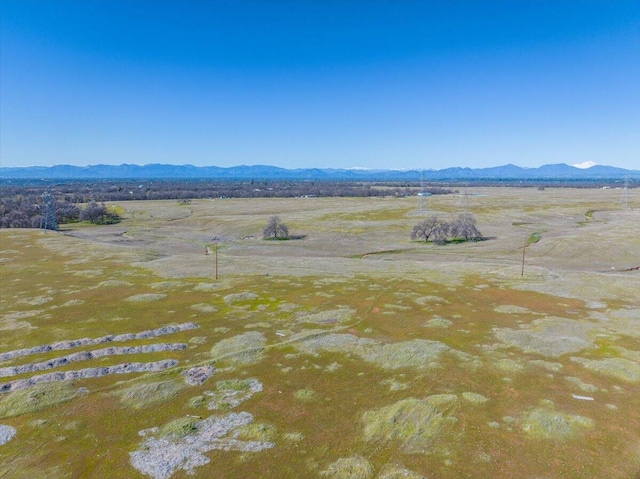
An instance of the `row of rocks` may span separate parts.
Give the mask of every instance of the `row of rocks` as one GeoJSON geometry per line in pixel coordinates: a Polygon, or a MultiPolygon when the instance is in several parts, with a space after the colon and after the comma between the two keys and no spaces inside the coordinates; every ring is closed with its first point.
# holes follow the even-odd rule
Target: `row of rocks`
{"type": "Polygon", "coordinates": [[[203,366],[194,367],[184,371],[181,373],[185,381],[188,385],[195,386],[203,384],[206,380],[210,378],[216,371],[215,367],[208,365],[203,366]]]}
{"type": "Polygon", "coordinates": [[[184,343],[160,343],[154,344],[130,347],[110,347],[89,351],[84,351],[75,353],[65,356],[51,359],[43,362],[0,368],[0,377],[6,377],[46,370],[64,366],[73,362],[90,360],[97,358],[115,355],[136,354],[183,350],[188,346],[184,343]]]}
{"type": "Polygon", "coordinates": [[[107,367],[102,367],[88,368],[79,370],[62,372],[56,372],[39,375],[26,379],[21,379],[4,383],[0,383],[0,393],[11,392],[31,387],[37,384],[50,382],[67,381],[89,378],[101,377],[114,374],[122,374],[161,371],[176,366],[179,362],[173,358],[161,361],[145,363],[125,363],[107,367]]]}
{"type": "Polygon", "coordinates": [[[128,333],[116,335],[108,335],[97,338],[85,338],[74,340],[61,341],[56,343],[0,353],[0,361],[11,360],[20,357],[52,351],[59,350],[66,350],[84,346],[90,346],[114,342],[119,342],[152,338],[171,334],[182,331],[200,328],[197,324],[192,322],[182,323],[182,324],[166,326],[137,333],[128,333]]]}

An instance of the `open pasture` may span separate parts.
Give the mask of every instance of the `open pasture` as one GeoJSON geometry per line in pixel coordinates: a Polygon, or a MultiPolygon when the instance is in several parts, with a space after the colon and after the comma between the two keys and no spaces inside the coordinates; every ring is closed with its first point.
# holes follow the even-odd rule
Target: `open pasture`
{"type": "Polygon", "coordinates": [[[121,202],[126,217],[119,225],[69,227],[58,233],[24,230],[0,230],[0,477],[103,478],[280,478],[315,477],[338,478],[639,478],[640,462],[640,196],[632,189],[629,209],[620,209],[620,190],[469,188],[467,194],[428,197],[425,213],[451,219],[464,210],[471,212],[487,241],[441,245],[408,240],[413,225],[422,219],[417,198],[318,198],[222,200],[121,202]],[[271,215],[278,215],[298,239],[265,242],[260,232],[271,215]],[[521,277],[522,247],[533,232],[540,234],[541,240],[526,248],[524,273],[521,277]],[[215,280],[215,254],[204,255],[206,245],[217,243],[219,279],[215,280]]]}

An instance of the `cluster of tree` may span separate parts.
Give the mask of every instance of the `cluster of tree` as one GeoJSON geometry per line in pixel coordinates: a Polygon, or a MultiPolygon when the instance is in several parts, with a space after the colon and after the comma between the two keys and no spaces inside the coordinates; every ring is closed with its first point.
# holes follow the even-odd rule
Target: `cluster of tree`
{"type": "Polygon", "coordinates": [[[79,217],[79,221],[88,221],[95,224],[103,224],[101,225],[118,223],[120,219],[119,215],[114,212],[109,210],[104,204],[99,204],[95,202],[90,202],[85,208],[81,210],[79,217]]]}
{"type": "MultiPolygon", "coordinates": [[[[4,194],[0,195],[0,228],[37,228],[41,227],[42,216],[45,212],[45,206],[41,195],[33,194],[18,194],[11,196],[4,194]]],[[[53,203],[57,224],[64,224],[81,221],[87,221],[97,224],[111,224],[120,221],[119,216],[104,205],[92,202],[82,207],[65,199],[58,199],[53,203]]]]}
{"type": "Polygon", "coordinates": [[[452,221],[448,222],[441,219],[436,216],[433,216],[415,225],[411,233],[411,239],[414,240],[420,239],[426,242],[430,240],[437,244],[444,244],[451,241],[475,241],[484,240],[483,236],[477,227],[475,217],[469,213],[462,213],[457,218],[452,221]]]}

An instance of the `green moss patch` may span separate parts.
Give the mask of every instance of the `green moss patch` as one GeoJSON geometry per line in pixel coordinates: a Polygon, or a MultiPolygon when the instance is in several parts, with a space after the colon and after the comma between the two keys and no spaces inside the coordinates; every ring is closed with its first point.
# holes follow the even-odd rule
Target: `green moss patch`
{"type": "Polygon", "coordinates": [[[73,387],[70,383],[46,383],[44,384],[38,384],[30,388],[8,393],[0,399],[0,418],[11,417],[36,412],[72,400],[77,394],[77,389],[73,387]]]}
{"type": "Polygon", "coordinates": [[[586,383],[579,378],[577,377],[565,377],[565,381],[566,380],[578,387],[581,391],[593,393],[593,392],[597,392],[599,389],[595,386],[591,384],[586,383]]]}
{"type": "Polygon", "coordinates": [[[371,463],[365,458],[358,455],[342,458],[329,465],[327,469],[321,473],[323,477],[327,477],[333,479],[367,479],[373,476],[374,469],[371,463]]]}
{"type": "Polygon", "coordinates": [[[549,357],[557,357],[570,352],[577,352],[587,348],[594,348],[595,344],[590,341],[588,333],[595,326],[589,322],[562,318],[548,317],[533,321],[532,325],[521,329],[501,328],[496,329],[496,337],[505,343],[523,350],[528,353],[535,353],[549,357]]]}
{"type": "Polygon", "coordinates": [[[368,349],[363,356],[364,359],[377,364],[386,369],[395,369],[405,367],[418,367],[420,368],[432,366],[434,361],[437,360],[441,353],[451,349],[444,344],[436,341],[417,339],[414,340],[388,344],[381,346],[368,349]]]}
{"type": "Polygon", "coordinates": [[[449,430],[456,420],[450,413],[457,400],[456,395],[436,395],[423,400],[412,398],[402,400],[377,410],[367,412],[361,417],[364,425],[364,437],[367,442],[394,442],[398,443],[402,452],[410,454],[417,453],[426,453],[432,451],[436,445],[446,437],[449,430]]]}
{"type": "Polygon", "coordinates": [[[558,440],[566,440],[574,438],[580,435],[586,429],[592,428],[595,425],[591,419],[581,416],[567,414],[543,408],[536,408],[526,415],[523,419],[521,425],[522,429],[527,435],[538,438],[558,440]]]}
{"type": "Polygon", "coordinates": [[[243,292],[239,293],[234,293],[224,296],[224,300],[227,304],[231,304],[239,302],[244,302],[253,300],[259,297],[257,294],[250,292],[243,292]]]}
{"type": "Polygon", "coordinates": [[[296,392],[294,396],[297,399],[304,402],[312,402],[318,399],[318,395],[317,394],[314,390],[310,389],[301,389],[297,391],[296,392]]]}
{"type": "Polygon", "coordinates": [[[592,360],[584,358],[572,357],[571,360],[582,365],[588,369],[607,376],[629,382],[640,382],[640,365],[633,361],[623,358],[609,358],[601,360],[592,360]]]}
{"type": "Polygon", "coordinates": [[[191,417],[183,417],[171,421],[159,428],[158,437],[167,438],[173,440],[179,440],[189,435],[195,434],[197,431],[197,427],[198,419],[191,417]]]}
{"type": "Polygon", "coordinates": [[[259,362],[263,357],[262,353],[266,342],[266,338],[262,332],[251,331],[246,333],[220,341],[211,350],[211,356],[217,360],[226,360],[243,364],[251,364],[259,362]]]}
{"type": "Polygon", "coordinates": [[[139,294],[131,296],[125,299],[125,301],[134,302],[150,302],[157,301],[161,299],[164,299],[167,295],[163,293],[148,293],[144,294],[139,294]]]}
{"type": "Polygon", "coordinates": [[[256,379],[252,378],[250,379],[231,379],[216,382],[216,391],[208,391],[204,393],[211,399],[208,404],[208,409],[218,409],[225,410],[235,407],[249,399],[255,394],[263,390],[263,386],[261,382],[256,379]]]}
{"type": "Polygon", "coordinates": [[[138,409],[154,404],[168,400],[176,396],[185,386],[184,383],[173,380],[160,381],[148,383],[136,384],[123,390],[114,392],[120,399],[123,404],[138,409]]]}
{"type": "Polygon", "coordinates": [[[277,437],[278,433],[276,426],[268,423],[252,423],[239,428],[234,434],[234,438],[246,441],[251,441],[272,442],[277,437]]]}
{"type": "Polygon", "coordinates": [[[463,399],[473,404],[479,405],[484,404],[490,400],[486,397],[480,394],[472,392],[463,392],[462,395],[463,399]]]}
{"type": "Polygon", "coordinates": [[[400,465],[394,464],[387,464],[382,467],[377,476],[377,479],[426,479],[426,476],[421,475],[406,468],[400,465]]]}
{"type": "Polygon", "coordinates": [[[446,329],[453,325],[453,322],[447,319],[436,317],[427,321],[422,325],[423,327],[439,329],[446,329]]]}
{"type": "Polygon", "coordinates": [[[355,311],[349,308],[344,308],[327,311],[324,311],[312,314],[300,316],[298,319],[299,322],[318,324],[335,324],[344,322],[350,320],[355,311]]]}

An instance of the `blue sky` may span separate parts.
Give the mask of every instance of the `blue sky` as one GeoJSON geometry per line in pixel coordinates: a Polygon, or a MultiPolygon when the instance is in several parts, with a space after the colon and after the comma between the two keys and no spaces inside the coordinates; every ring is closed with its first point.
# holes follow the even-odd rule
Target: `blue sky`
{"type": "Polygon", "coordinates": [[[640,170],[640,2],[621,0],[458,1],[454,0],[273,0],[252,1],[140,0],[0,0],[0,162],[2,166],[166,163],[227,166],[246,164],[267,164],[285,167],[445,168],[452,166],[485,167],[510,163],[531,167],[552,163],[597,163],[640,170]]]}

